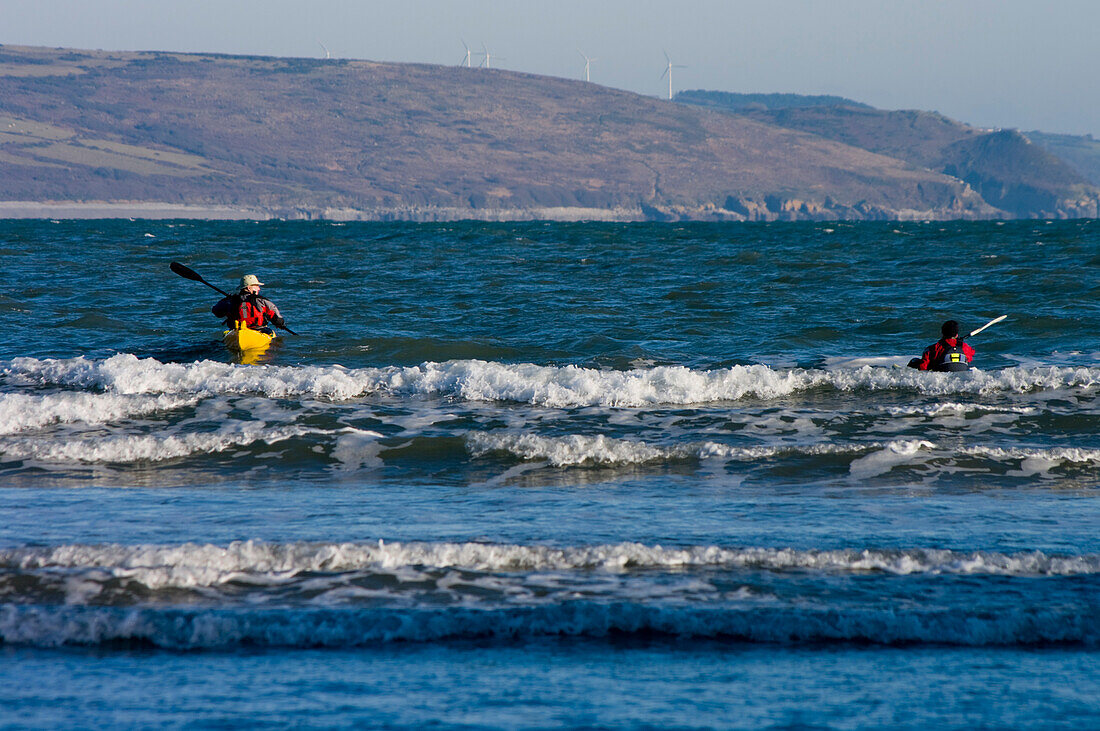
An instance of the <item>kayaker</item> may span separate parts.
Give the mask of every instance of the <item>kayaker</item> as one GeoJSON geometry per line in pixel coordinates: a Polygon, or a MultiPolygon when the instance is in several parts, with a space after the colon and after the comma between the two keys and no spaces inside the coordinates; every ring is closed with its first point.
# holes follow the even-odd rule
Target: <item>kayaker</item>
{"type": "Polygon", "coordinates": [[[913,359],[909,362],[908,366],[924,371],[956,372],[969,370],[969,364],[973,359],[975,351],[959,337],[959,324],[953,320],[947,320],[941,327],[941,339],[924,350],[922,357],[913,359]]]}
{"type": "Polygon", "coordinates": [[[210,309],[215,316],[223,319],[227,327],[235,328],[238,321],[248,327],[256,330],[264,329],[269,322],[280,328],[285,327],[285,321],[274,303],[258,294],[263,284],[255,274],[247,274],[241,278],[238,292],[222,299],[210,309]]]}

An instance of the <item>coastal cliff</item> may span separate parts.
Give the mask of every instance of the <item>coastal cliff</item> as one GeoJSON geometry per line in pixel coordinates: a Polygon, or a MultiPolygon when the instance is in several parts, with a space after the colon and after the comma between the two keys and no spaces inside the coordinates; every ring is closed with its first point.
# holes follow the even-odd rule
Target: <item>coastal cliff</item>
{"type": "Polygon", "coordinates": [[[912,110],[886,111],[838,97],[807,97],[795,95],[736,94],[702,91],[685,91],[676,96],[678,102],[712,109],[806,133],[902,160],[923,169],[939,172],[965,182],[989,204],[1013,218],[1064,218],[1093,217],[1100,214],[1100,191],[1093,161],[1099,157],[1090,145],[1091,139],[1021,132],[1008,129],[991,130],[972,127],[934,112],[912,110]]]}

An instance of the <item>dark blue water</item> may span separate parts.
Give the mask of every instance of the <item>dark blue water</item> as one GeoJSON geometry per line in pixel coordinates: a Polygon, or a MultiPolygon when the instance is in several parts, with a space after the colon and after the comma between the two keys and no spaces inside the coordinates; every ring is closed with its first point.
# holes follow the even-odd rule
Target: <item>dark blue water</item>
{"type": "Polygon", "coordinates": [[[1100,711],[1100,402],[1097,222],[620,225],[598,224],[384,224],[44,221],[0,223],[0,709],[0,722],[19,727],[225,725],[246,717],[261,725],[457,727],[638,726],[778,728],[1092,728],[1100,711]],[[226,290],[244,273],[257,273],[293,329],[254,365],[225,350],[209,307],[220,295],[167,269],[180,260],[226,290]],[[1009,318],[973,338],[977,367],[967,374],[923,374],[900,366],[937,338],[941,321],[956,318],[966,332],[1003,313],[1009,318]]]}

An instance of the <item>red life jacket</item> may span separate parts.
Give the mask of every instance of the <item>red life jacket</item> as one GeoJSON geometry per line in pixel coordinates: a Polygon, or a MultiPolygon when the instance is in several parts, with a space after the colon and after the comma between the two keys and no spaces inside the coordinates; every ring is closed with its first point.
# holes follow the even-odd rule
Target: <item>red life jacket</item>
{"type": "Polygon", "coordinates": [[[236,319],[251,329],[258,329],[264,327],[266,318],[273,318],[278,314],[276,310],[270,308],[267,300],[259,297],[241,298],[236,319]]]}
{"type": "Polygon", "coordinates": [[[915,366],[921,370],[944,371],[964,371],[969,369],[969,362],[974,358],[974,351],[967,343],[959,341],[957,337],[943,339],[926,348],[919,363],[915,366]]]}

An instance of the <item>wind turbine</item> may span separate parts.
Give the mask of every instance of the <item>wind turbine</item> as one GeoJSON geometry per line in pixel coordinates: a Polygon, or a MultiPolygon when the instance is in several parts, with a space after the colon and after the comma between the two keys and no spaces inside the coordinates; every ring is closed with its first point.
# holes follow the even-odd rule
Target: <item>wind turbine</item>
{"type": "MultiPolygon", "coordinates": [[[[484,57],[482,62],[481,62],[478,67],[491,68],[490,64],[491,54],[483,42],[483,53],[477,54],[484,57]]],[[[503,60],[503,57],[497,56],[498,60],[503,60]]]]}
{"type": "Polygon", "coordinates": [[[331,55],[329,51],[325,45],[318,39],[318,43],[321,47],[325,54],[325,59],[331,59],[331,55]]]}
{"type": "Polygon", "coordinates": [[[590,82],[590,63],[600,59],[596,58],[589,58],[578,48],[578,53],[585,59],[584,72],[585,76],[584,77],[586,82],[590,82]]]}
{"type": "Polygon", "coordinates": [[[470,69],[471,65],[471,50],[469,46],[465,43],[464,39],[460,39],[466,51],[464,59],[460,62],[459,67],[464,66],[470,69]]]}
{"type": "Polygon", "coordinates": [[[667,52],[663,52],[665,56],[667,64],[665,71],[661,76],[662,80],[667,74],[668,80],[668,99],[672,101],[673,95],[673,91],[672,68],[687,68],[687,66],[677,64],[673,64],[667,52]]]}

